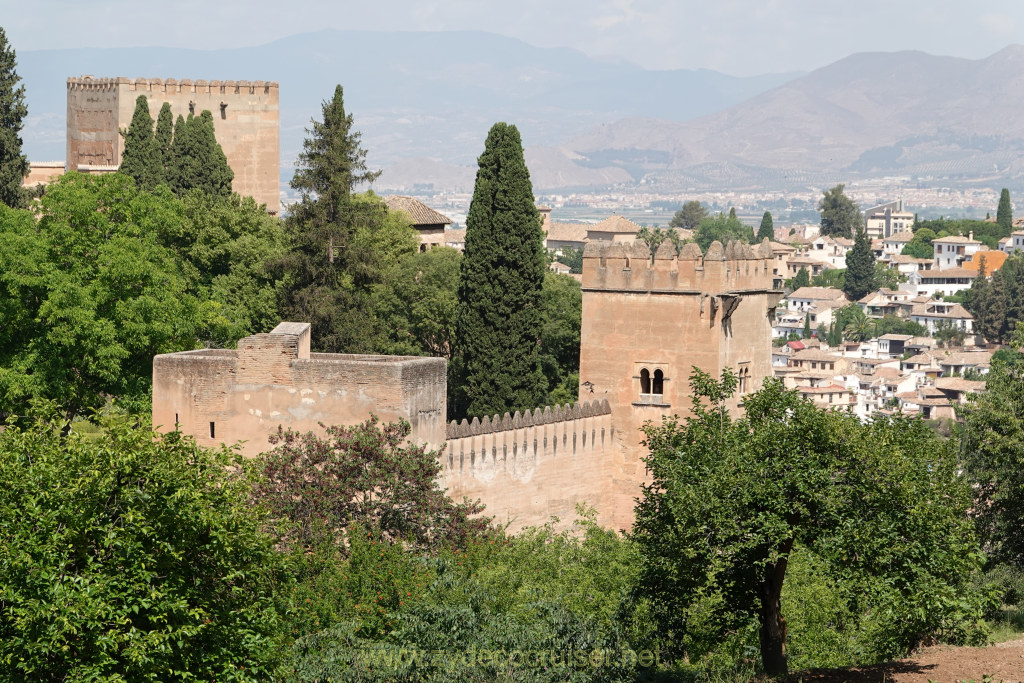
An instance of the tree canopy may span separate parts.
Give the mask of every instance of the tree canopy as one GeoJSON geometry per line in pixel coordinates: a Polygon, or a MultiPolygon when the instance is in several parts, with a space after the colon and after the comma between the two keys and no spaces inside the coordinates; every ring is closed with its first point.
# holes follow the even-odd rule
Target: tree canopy
{"type": "Polygon", "coordinates": [[[240,336],[267,329],[277,322],[276,285],[264,263],[280,255],[284,239],[277,220],[266,215],[251,198],[218,198],[196,192],[178,200],[164,187],[152,193],[140,190],[125,174],[86,176],[72,172],[48,186],[38,213],[0,208],[0,236],[6,248],[0,251],[0,405],[0,416],[23,415],[34,399],[55,400],[69,421],[115,397],[128,409],[149,411],[152,359],[155,354],[192,349],[204,343],[219,346],[233,344],[240,336]]]}
{"type": "Polygon", "coordinates": [[[754,232],[752,228],[744,224],[733,214],[727,215],[720,213],[712,217],[703,218],[695,234],[694,238],[702,252],[706,252],[712,242],[717,240],[724,245],[729,241],[738,241],[750,244],[754,238],[754,232]]]}
{"type": "Polygon", "coordinates": [[[466,225],[466,244],[460,272],[459,299],[453,373],[458,378],[450,395],[453,416],[480,416],[534,408],[542,403],[548,385],[540,366],[539,345],[542,323],[540,301],[545,272],[543,236],[519,133],[514,125],[499,122],[491,126],[480,161],[466,225]]]}
{"type": "Polygon", "coordinates": [[[684,203],[680,209],[676,211],[670,223],[670,227],[678,227],[691,230],[695,230],[708,215],[708,210],[698,200],[691,200],[684,203]]]}
{"type": "Polygon", "coordinates": [[[959,625],[961,638],[970,637],[969,625],[980,613],[982,598],[970,585],[980,569],[978,549],[967,513],[971,503],[970,491],[951,452],[922,421],[895,416],[863,424],[854,415],[820,409],[783,388],[779,380],[767,380],[763,389],[744,397],[742,417],[732,418],[726,404],[736,388],[736,377],[728,370],[719,381],[695,369],[690,381],[695,393],[692,417],[646,426],[647,465],[653,477],[638,505],[633,535],[642,558],[639,592],[653,603],[651,615],[679,655],[698,661],[710,643],[755,623],[765,672],[775,675],[787,673],[787,619],[782,597],[790,560],[801,547],[815,553],[828,573],[851,590],[845,596],[859,616],[845,628],[856,631],[871,614],[887,614],[887,648],[897,651],[934,632],[959,625]]]}
{"type": "Polygon", "coordinates": [[[150,430],[108,423],[97,436],[62,435],[59,424],[40,419],[20,428],[14,425],[0,434],[0,526],[5,532],[0,549],[0,589],[5,599],[0,619],[0,662],[9,680],[236,681],[272,678],[277,667],[282,615],[274,601],[278,584],[290,584],[272,537],[263,533],[264,518],[251,502],[249,487],[228,468],[236,461],[227,451],[207,451],[177,432],[156,437],[150,430]]]}
{"type": "Polygon", "coordinates": [[[15,49],[8,43],[5,31],[0,26],[0,203],[15,208],[21,208],[27,205],[27,194],[22,187],[22,181],[29,171],[29,162],[22,150],[21,130],[28,112],[25,102],[25,93],[24,86],[19,84],[21,79],[16,70],[17,63],[15,49]]]}
{"type": "Polygon", "coordinates": [[[154,135],[154,122],[150,114],[148,100],[145,95],[139,95],[136,100],[136,106],[128,130],[121,132],[126,142],[118,170],[133,178],[141,188],[152,189],[165,180],[163,169],[163,163],[160,147],[154,135]]]}
{"type": "Polygon", "coordinates": [[[863,216],[857,204],[844,193],[845,185],[840,184],[823,193],[823,197],[819,202],[818,207],[821,217],[821,234],[853,238],[857,230],[863,228],[863,216]]]}

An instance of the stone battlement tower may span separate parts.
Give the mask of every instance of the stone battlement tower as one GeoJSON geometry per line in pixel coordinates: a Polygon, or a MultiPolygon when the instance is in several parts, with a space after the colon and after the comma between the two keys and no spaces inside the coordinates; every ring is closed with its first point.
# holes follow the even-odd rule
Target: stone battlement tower
{"type": "Polygon", "coordinates": [[[772,253],[767,241],[752,247],[746,244],[713,242],[704,255],[696,244],[685,244],[678,255],[673,245],[665,241],[653,256],[646,243],[590,243],[585,250],[583,260],[583,301],[580,366],[580,401],[608,400],[617,441],[614,455],[611,509],[631,516],[638,483],[645,479],[640,428],[648,421],[658,422],[663,415],[686,415],[691,405],[688,379],[693,365],[717,378],[726,366],[739,374],[737,405],[743,394],[758,390],[764,379],[771,376],[771,320],[782,293],[772,289],[772,253]]]}
{"type": "Polygon", "coordinates": [[[155,119],[163,103],[169,101],[175,118],[208,110],[213,114],[216,136],[234,173],[233,189],[241,195],[252,196],[274,214],[280,210],[279,181],[279,92],[277,82],[158,79],[98,78],[83,76],[67,80],[67,116],[66,169],[71,170],[115,170],[120,164],[125,142],[118,132],[130,125],[137,97],[142,94],[148,98],[151,116],[155,119]]]}

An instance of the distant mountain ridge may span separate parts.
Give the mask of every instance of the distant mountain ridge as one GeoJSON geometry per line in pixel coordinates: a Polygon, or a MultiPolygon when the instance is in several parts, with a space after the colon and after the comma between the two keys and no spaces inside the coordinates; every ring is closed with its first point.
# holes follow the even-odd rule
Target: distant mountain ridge
{"type": "MultiPolygon", "coordinates": [[[[281,97],[281,163],[287,167],[297,156],[309,119],[320,115],[320,104],[340,82],[345,89],[347,110],[354,114],[372,165],[379,167],[439,169],[440,178],[466,175],[449,169],[473,165],[491,124],[501,119],[517,123],[528,146],[551,146],[596,125],[630,116],[653,116],[680,121],[709,114],[792,79],[796,73],[737,78],[706,70],[650,71],[629,63],[597,60],[569,48],[538,48],[518,40],[483,32],[384,32],[327,30],[288,37],[260,47],[214,50],[191,50],[168,48],[93,48],[18,52],[18,70],[25,82],[30,113],[24,135],[26,151],[33,160],[64,159],[66,78],[77,75],[279,81],[281,97]],[[415,159],[428,159],[430,164],[408,163],[415,159]]],[[[570,181],[622,178],[622,171],[578,168],[569,162],[570,181]]]]}
{"type": "Polygon", "coordinates": [[[930,56],[921,52],[858,53],[710,115],[683,122],[632,118],[596,127],[556,147],[558,153],[584,167],[617,168],[627,171],[636,180],[691,187],[759,187],[837,178],[901,175],[922,179],[995,180],[1020,185],[1024,180],[1024,54],[1024,46],[1010,46],[982,60],[930,56]]]}

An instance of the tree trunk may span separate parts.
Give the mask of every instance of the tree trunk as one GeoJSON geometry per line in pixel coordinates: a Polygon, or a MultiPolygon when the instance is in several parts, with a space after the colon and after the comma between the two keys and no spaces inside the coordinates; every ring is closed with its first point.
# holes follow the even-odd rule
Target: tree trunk
{"type": "Polygon", "coordinates": [[[764,568],[764,579],[758,589],[760,601],[760,625],[759,636],[762,661],[765,672],[774,676],[784,676],[788,674],[786,646],[788,628],[781,610],[781,594],[786,571],[788,554],[792,548],[793,542],[790,538],[778,549],[782,556],[777,562],[768,564],[764,568]]]}

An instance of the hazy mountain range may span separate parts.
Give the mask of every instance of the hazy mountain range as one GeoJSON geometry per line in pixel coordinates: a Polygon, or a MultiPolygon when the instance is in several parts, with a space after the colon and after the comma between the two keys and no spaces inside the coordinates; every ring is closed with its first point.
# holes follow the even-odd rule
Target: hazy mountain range
{"type": "Polygon", "coordinates": [[[915,52],[857,54],[810,73],[737,78],[706,70],[650,71],[629,63],[597,60],[571,49],[537,48],[517,40],[481,32],[393,32],[327,31],[293,36],[261,47],[204,51],[163,48],[130,48],[21,51],[18,69],[26,85],[30,115],[24,135],[27,154],[34,160],[64,159],[66,77],[76,75],[279,81],[281,97],[281,159],[285,177],[300,148],[305,128],[338,83],[344,85],[347,109],[354,114],[372,166],[385,168],[379,187],[468,187],[489,126],[498,119],[516,123],[522,133],[535,186],[542,189],[641,183],[662,187],[778,187],[861,177],[898,175],[965,182],[999,182],[1013,186],[1024,178],[1024,54],[1024,46],[1009,47],[983,60],[937,57],[915,52]]]}

